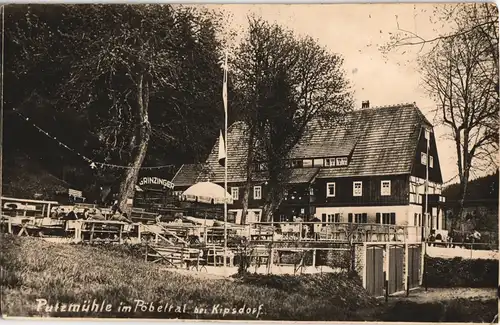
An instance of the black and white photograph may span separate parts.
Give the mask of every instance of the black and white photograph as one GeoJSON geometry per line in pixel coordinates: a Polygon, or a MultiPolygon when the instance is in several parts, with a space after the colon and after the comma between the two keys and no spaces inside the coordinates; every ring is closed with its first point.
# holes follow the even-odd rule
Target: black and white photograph
{"type": "Polygon", "coordinates": [[[45,3],[1,4],[0,157],[0,313],[4,319],[100,319],[239,321],[498,323],[499,263],[499,136],[499,13],[495,3],[218,4],[124,3],[45,3]]]}

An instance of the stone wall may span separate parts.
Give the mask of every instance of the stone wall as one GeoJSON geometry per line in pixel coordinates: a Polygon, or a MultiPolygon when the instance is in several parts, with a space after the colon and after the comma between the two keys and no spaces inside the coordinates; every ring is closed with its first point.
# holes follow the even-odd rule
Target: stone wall
{"type": "Polygon", "coordinates": [[[362,245],[356,245],[354,250],[355,256],[355,264],[354,269],[361,279],[362,279],[364,275],[364,271],[365,253],[365,247],[362,245]]]}

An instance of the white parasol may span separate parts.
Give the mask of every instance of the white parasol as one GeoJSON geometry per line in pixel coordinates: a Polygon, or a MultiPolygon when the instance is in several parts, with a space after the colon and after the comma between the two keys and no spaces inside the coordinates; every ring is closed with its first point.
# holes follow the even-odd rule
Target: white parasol
{"type": "Polygon", "coordinates": [[[181,200],[193,202],[198,202],[212,204],[224,204],[224,199],[227,198],[227,204],[232,204],[233,200],[231,195],[225,191],[223,187],[214,183],[208,182],[200,182],[189,187],[181,196],[181,200]]]}

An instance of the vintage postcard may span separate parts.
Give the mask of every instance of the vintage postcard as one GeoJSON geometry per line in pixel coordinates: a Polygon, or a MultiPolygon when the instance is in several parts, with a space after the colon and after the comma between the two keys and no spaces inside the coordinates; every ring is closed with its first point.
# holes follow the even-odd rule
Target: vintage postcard
{"type": "Polygon", "coordinates": [[[498,9],[493,3],[407,4],[49,4],[6,4],[1,6],[1,200],[0,245],[1,313],[4,318],[135,319],[190,320],[381,322],[498,322],[498,128],[499,124],[498,9]]]}

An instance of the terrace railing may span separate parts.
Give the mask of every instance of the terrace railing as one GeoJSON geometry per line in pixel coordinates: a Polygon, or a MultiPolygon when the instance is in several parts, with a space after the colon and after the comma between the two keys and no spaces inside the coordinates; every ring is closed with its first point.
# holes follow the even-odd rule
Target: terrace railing
{"type": "Polygon", "coordinates": [[[297,241],[308,241],[349,242],[421,242],[421,227],[398,225],[387,225],[371,223],[344,223],[322,222],[258,222],[250,225],[248,236],[252,241],[288,241],[292,242],[297,241]]]}
{"type": "Polygon", "coordinates": [[[55,201],[34,200],[28,199],[22,199],[6,197],[1,196],[1,204],[2,214],[14,217],[14,216],[27,217],[34,217],[41,218],[50,216],[51,207],[59,205],[59,203],[55,201]]]}

